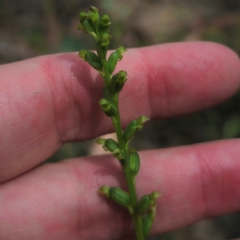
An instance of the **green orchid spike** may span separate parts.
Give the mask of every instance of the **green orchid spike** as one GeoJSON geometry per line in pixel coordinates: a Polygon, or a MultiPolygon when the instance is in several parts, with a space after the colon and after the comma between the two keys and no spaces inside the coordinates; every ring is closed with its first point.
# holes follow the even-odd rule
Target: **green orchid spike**
{"type": "Polygon", "coordinates": [[[96,41],[96,52],[81,50],[79,53],[79,57],[90,64],[94,69],[98,71],[103,78],[104,85],[103,88],[103,97],[99,100],[99,104],[105,115],[111,119],[117,135],[117,140],[100,138],[96,142],[102,145],[104,150],[108,151],[116,158],[117,158],[122,168],[126,178],[128,192],[118,187],[114,187],[102,186],[99,190],[100,193],[113,200],[115,203],[125,207],[129,212],[133,219],[135,230],[137,240],[145,240],[151,228],[156,212],[156,204],[157,198],[161,195],[156,191],[145,195],[139,200],[138,200],[135,181],[140,169],[140,157],[136,150],[129,148],[129,144],[132,138],[135,136],[136,132],[142,129],[145,122],[149,120],[146,116],[141,116],[137,119],[130,122],[124,131],[121,126],[119,107],[119,95],[127,80],[127,72],[123,70],[118,70],[118,72],[113,74],[119,61],[123,58],[123,53],[127,52],[123,46],[114,51],[107,58],[107,52],[111,37],[110,32],[111,20],[108,14],[101,15],[100,17],[98,8],[90,7],[89,12],[81,12],[79,15],[80,22],[78,28],[93,36],[96,41]]]}

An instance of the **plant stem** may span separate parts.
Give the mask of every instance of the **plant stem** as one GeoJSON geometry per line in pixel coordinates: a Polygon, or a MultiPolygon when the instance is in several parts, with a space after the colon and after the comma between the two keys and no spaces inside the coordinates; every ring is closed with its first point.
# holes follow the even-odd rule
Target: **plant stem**
{"type": "MultiPolygon", "coordinates": [[[[130,164],[126,164],[126,169],[124,169],[125,174],[127,182],[129,192],[131,203],[131,205],[133,206],[133,210],[136,205],[138,201],[137,198],[136,190],[135,185],[135,181],[130,172],[129,165],[130,164]]],[[[143,240],[145,239],[143,235],[142,220],[142,216],[137,214],[133,211],[132,218],[133,216],[135,230],[136,234],[137,240],[143,240]]],[[[128,158],[129,160],[129,157],[128,158]]]]}
{"type": "MultiPolygon", "coordinates": [[[[124,155],[126,163],[123,168],[124,168],[125,175],[127,182],[131,204],[132,208],[134,209],[138,201],[137,196],[135,184],[135,180],[130,171],[129,164],[129,156],[128,152],[129,149],[123,138],[121,126],[119,109],[118,104],[118,100],[117,102],[117,113],[115,118],[112,118],[113,125],[114,125],[118,140],[120,147],[124,152],[124,155]]],[[[142,224],[142,216],[137,214],[136,215],[133,211],[132,215],[134,223],[134,226],[136,234],[137,240],[144,240],[142,224]]]]}
{"type": "MultiPolygon", "coordinates": [[[[105,50],[100,47],[98,47],[97,51],[99,55],[104,71],[104,81],[107,88],[110,99],[115,105],[116,111],[116,115],[113,117],[111,119],[115,129],[120,148],[123,152],[124,158],[126,162],[123,167],[128,187],[131,204],[132,209],[134,209],[138,201],[137,196],[135,184],[135,180],[131,173],[129,165],[129,149],[128,144],[124,141],[123,136],[121,125],[120,113],[119,110],[118,97],[114,99],[110,84],[111,80],[111,76],[108,69],[105,50]]],[[[134,226],[136,234],[137,240],[145,240],[144,236],[143,235],[142,220],[142,216],[137,214],[133,211],[132,215],[134,223],[134,226]]]]}

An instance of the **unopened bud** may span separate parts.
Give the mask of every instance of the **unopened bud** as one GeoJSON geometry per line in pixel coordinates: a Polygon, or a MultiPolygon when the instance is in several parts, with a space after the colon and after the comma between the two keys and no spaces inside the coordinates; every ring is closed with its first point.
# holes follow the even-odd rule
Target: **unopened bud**
{"type": "Polygon", "coordinates": [[[132,139],[135,133],[142,128],[142,125],[139,125],[137,121],[138,120],[134,120],[130,122],[126,128],[123,133],[123,139],[127,142],[131,139],[132,139]]]}
{"type": "Polygon", "coordinates": [[[122,70],[120,71],[112,77],[111,82],[111,87],[113,92],[115,93],[119,93],[122,89],[124,85],[127,80],[127,72],[122,70]]]}
{"type": "Polygon", "coordinates": [[[100,20],[100,25],[104,27],[109,27],[111,23],[110,18],[110,16],[106,14],[102,15],[102,16],[100,20]]]}
{"type": "Polygon", "coordinates": [[[95,7],[91,6],[89,10],[89,13],[88,13],[90,21],[91,21],[92,25],[96,28],[98,27],[99,17],[99,12],[98,14],[99,10],[95,7]]]}
{"type": "Polygon", "coordinates": [[[136,209],[135,207],[135,212],[140,215],[141,215],[148,210],[148,209],[151,205],[151,200],[149,196],[150,195],[144,195],[139,201],[137,204],[136,209]]]}
{"type": "Polygon", "coordinates": [[[119,59],[118,54],[116,51],[114,52],[112,52],[108,59],[107,63],[109,72],[111,75],[114,70],[116,66],[119,59]]]}
{"type": "Polygon", "coordinates": [[[123,154],[120,148],[116,148],[113,152],[114,157],[118,159],[120,161],[122,161],[124,159],[123,154]]]}
{"type": "Polygon", "coordinates": [[[96,40],[97,38],[97,36],[93,27],[93,26],[90,21],[89,16],[88,14],[84,12],[80,12],[79,16],[80,22],[79,26],[78,24],[78,29],[82,29],[87,33],[91,34],[96,40]]]}
{"type": "Polygon", "coordinates": [[[110,43],[110,41],[109,41],[111,37],[111,35],[107,33],[103,33],[105,34],[102,34],[101,39],[101,47],[107,47],[110,43]]]}
{"type": "Polygon", "coordinates": [[[102,70],[102,65],[100,60],[98,56],[93,52],[87,52],[85,55],[85,59],[94,69],[98,70],[102,70]]]}
{"type": "Polygon", "coordinates": [[[106,139],[105,143],[104,144],[104,148],[109,151],[112,152],[114,152],[115,149],[119,148],[119,144],[115,141],[112,139],[106,139]]]}
{"type": "Polygon", "coordinates": [[[104,112],[108,117],[112,117],[116,114],[116,110],[113,104],[108,100],[104,98],[100,100],[99,103],[100,106],[104,112]]]}
{"type": "Polygon", "coordinates": [[[121,189],[117,187],[111,187],[110,190],[109,195],[110,193],[110,198],[112,199],[119,204],[125,207],[129,207],[130,205],[130,197],[128,193],[121,189]]]}
{"type": "Polygon", "coordinates": [[[133,176],[136,176],[138,174],[140,167],[140,158],[137,152],[135,151],[137,150],[131,150],[129,157],[130,158],[129,160],[129,164],[130,170],[133,176]]]}
{"type": "Polygon", "coordinates": [[[153,221],[152,220],[148,215],[144,215],[146,216],[143,216],[143,220],[142,224],[143,228],[143,233],[144,237],[147,237],[148,236],[152,226],[153,221]]]}

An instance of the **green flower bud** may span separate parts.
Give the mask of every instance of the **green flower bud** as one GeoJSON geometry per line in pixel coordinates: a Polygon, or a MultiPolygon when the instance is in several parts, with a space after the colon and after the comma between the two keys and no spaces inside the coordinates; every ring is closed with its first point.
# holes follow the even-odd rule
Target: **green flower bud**
{"type": "Polygon", "coordinates": [[[115,51],[116,52],[112,52],[108,59],[107,63],[109,72],[111,75],[114,70],[116,66],[119,59],[118,53],[115,51]]]}
{"type": "Polygon", "coordinates": [[[110,193],[110,198],[112,199],[119,204],[125,207],[129,207],[130,205],[130,198],[128,193],[121,189],[117,187],[111,187],[110,190],[109,195],[110,193]]]}
{"type": "Polygon", "coordinates": [[[99,28],[99,32],[100,38],[101,40],[101,37],[105,34],[109,34],[109,27],[104,27],[100,25],[99,28]]]}
{"type": "Polygon", "coordinates": [[[99,12],[98,14],[99,10],[95,7],[91,6],[89,10],[89,13],[88,13],[90,21],[91,21],[92,25],[96,28],[98,27],[99,17],[99,12]]]}
{"type": "Polygon", "coordinates": [[[137,150],[131,150],[129,160],[129,164],[130,170],[134,177],[135,176],[138,174],[140,167],[140,158],[137,152],[135,151],[137,150]]]}
{"type": "Polygon", "coordinates": [[[80,24],[78,25],[78,29],[82,29],[87,33],[91,34],[96,40],[97,38],[97,36],[94,29],[92,25],[89,21],[88,16],[88,14],[84,12],[81,12],[79,15],[80,20],[80,24]]]}
{"type": "Polygon", "coordinates": [[[116,93],[120,92],[122,89],[124,85],[127,80],[127,72],[122,70],[120,71],[112,77],[111,82],[111,87],[113,92],[116,93]]]}
{"type": "Polygon", "coordinates": [[[124,160],[123,154],[120,148],[115,148],[117,149],[114,149],[113,153],[114,157],[121,161],[124,160]]]}
{"type": "Polygon", "coordinates": [[[137,204],[136,209],[135,207],[135,212],[140,215],[141,215],[146,212],[149,208],[151,206],[152,202],[149,196],[150,195],[144,195],[139,201],[137,204]]]}
{"type": "Polygon", "coordinates": [[[93,52],[87,52],[85,55],[85,61],[87,61],[94,69],[98,70],[102,70],[102,65],[100,60],[98,56],[93,52]]]}
{"type": "Polygon", "coordinates": [[[109,138],[110,139],[98,138],[95,142],[98,144],[102,145],[104,150],[107,151],[113,152],[117,149],[121,150],[119,148],[119,144],[114,140],[109,138]]]}
{"type": "Polygon", "coordinates": [[[110,41],[109,41],[111,37],[111,35],[107,33],[103,33],[105,34],[102,34],[101,38],[100,42],[101,40],[101,47],[107,47],[110,43],[110,41]]]}
{"type": "Polygon", "coordinates": [[[152,226],[153,221],[152,220],[150,217],[151,216],[146,215],[144,216],[143,217],[142,223],[143,229],[143,233],[144,237],[147,237],[148,236],[152,226]]]}
{"type": "Polygon", "coordinates": [[[123,56],[122,54],[127,51],[126,50],[124,47],[119,47],[116,51],[112,52],[108,60],[108,68],[110,75],[113,72],[116,66],[117,62],[121,60],[123,56]]]}
{"type": "Polygon", "coordinates": [[[112,117],[116,114],[116,110],[113,104],[108,100],[104,98],[100,100],[99,103],[100,106],[104,112],[108,117],[112,117]]]}
{"type": "Polygon", "coordinates": [[[119,148],[119,144],[115,141],[112,139],[108,139],[106,140],[104,145],[107,150],[111,152],[112,152],[116,149],[119,148]]]}
{"type": "Polygon", "coordinates": [[[101,188],[99,190],[100,193],[106,195],[108,197],[110,197],[110,187],[109,187],[105,185],[101,186],[101,188]]]}
{"type": "Polygon", "coordinates": [[[124,53],[127,51],[126,48],[125,48],[121,46],[122,47],[120,47],[116,50],[118,54],[119,60],[119,62],[122,58],[123,56],[123,52],[124,53]]]}
{"type": "Polygon", "coordinates": [[[110,16],[108,14],[104,14],[104,16],[103,14],[100,20],[100,24],[102,27],[106,27],[106,28],[110,26],[111,25],[110,16]]]}
{"type": "Polygon", "coordinates": [[[87,20],[82,21],[81,23],[83,27],[83,30],[87,33],[91,33],[89,34],[95,33],[95,32],[90,22],[86,19],[87,20]]]}
{"type": "Polygon", "coordinates": [[[142,125],[138,125],[140,124],[136,121],[138,120],[134,120],[130,122],[126,128],[123,133],[123,139],[127,142],[131,139],[132,139],[135,133],[142,128],[142,125]]]}
{"type": "Polygon", "coordinates": [[[144,123],[150,119],[146,118],[148,117],[142,116],[140,117],[136,120],[131,121],[124,131],[123,133],[123,137],[125,141],[129,141],[132,137],[133,139],[134,134],[138,131],[142,129],[144,123]]]}

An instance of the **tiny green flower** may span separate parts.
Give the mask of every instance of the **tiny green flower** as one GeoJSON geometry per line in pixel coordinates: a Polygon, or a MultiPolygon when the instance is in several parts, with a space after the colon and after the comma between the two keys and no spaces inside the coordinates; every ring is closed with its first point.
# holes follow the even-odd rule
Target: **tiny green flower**
{"type": "Polygon", "coordinates": [[[109,15],[105,14],[101,17],[100,24],[102,27],[108,27],[112,24],[111,23],[109,15]]]}

